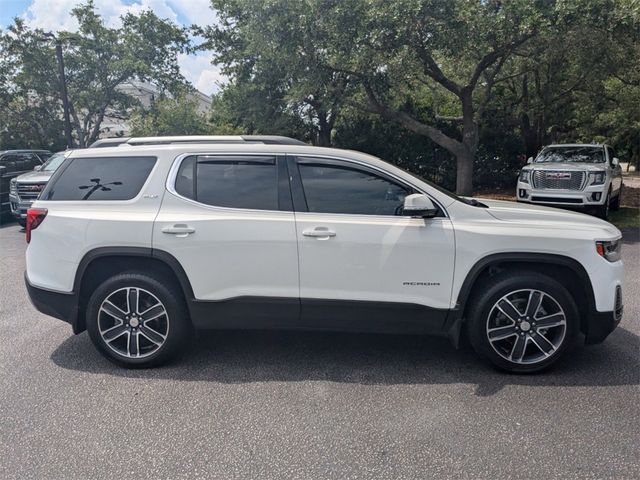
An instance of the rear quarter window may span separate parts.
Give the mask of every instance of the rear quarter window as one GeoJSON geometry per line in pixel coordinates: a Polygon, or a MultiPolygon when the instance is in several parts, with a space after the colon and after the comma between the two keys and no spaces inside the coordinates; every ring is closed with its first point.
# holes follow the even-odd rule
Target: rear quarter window
{"type": "Polygon", "coordinates": [[[137,157],[91,157],[71,158],[67,159],[54,175],[43,192],[40,198],[44,200],[72,201],[85,200],[97,201],[129,200],[137,196],[156,162],[156,157],[137,157]]]}

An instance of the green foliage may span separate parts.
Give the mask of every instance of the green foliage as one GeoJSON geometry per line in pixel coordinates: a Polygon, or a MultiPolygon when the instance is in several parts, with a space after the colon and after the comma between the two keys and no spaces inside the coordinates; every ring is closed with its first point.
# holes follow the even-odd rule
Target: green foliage
{"type": "Polygon", "coordinates": [[[199,135],[212,134],[213,126],[208,124],[205,116],[197,112],[197,103],[183,94],[175,98],[162,97],[153,102],[151,108],[139,108],[131,115],[131,132],[133,136],[192,135],[199,135]]]}
{"type": "Polygon", "coordinates": [[[478,187],[511,187],[525,156],[533,155],[546,143],[601,140],[613,144],[623,160],[637,160],[640,147],[638,73],[640,69],[640,6],[635,0],[576,0],[569,2],[430,0],[307,0],[296,2],[284,0],[212,0],[212,6],[220,12],[221,24],[206,30],[207,46],[216,50],[214,57],[232,79],[214,101],[214,119],[251,133],[279,133],[317,142],[322,127],[318,111],[309,100],[320,99],[322,108],[334,101],[336,106],[330,139],[333,145],[365,150],[433,178],[452,188],[463,180],[466,194],[470,185],[465,164],[473,159],[473,179],[478,187]],[[344,82],[344,89],[333,88],[336,77],[344,82]]]}
{"type": "MultiPolygon", "coordinates": [[[[180,73],[176,55],[187,50],[189,42],[186,30],[158,17],[150,11],[144,11],[137,15],[129,14],[122,17],[122,25],[117,28],[107,27],[96,11],[93,2],[75,7],[72,14],[78,19],[79,33],[57,32],[56,38],[63,46],[72,127],[75,141],[81,148],[95,141],[101,132],[105,115],[122,116],[137,103],[135,99],[118,88],[131,80],[151,81],[164,91],[173,91],[184,86],[186,82],[180,73]]],[[[0,107],[4,123],[0,129],[7,136],[24,135],[22,123],[24,118],[39,119],[48,126],[40,134],[40,146],[59,144],[61,132],[59,123],[50,120],[62,117],[61,91],[53,39],[45,37],[45,32],[27,27],[22,20],[17,19],[0,38],[0,64],[5,80],[0,107]],[[23,109],[9,108],[21,98],[29,100],[22,102],[23,109]],[[43,110],[50,112],[49,116],[40,117],[43,110]]],[[[32,137],[32,143],[39,137],[32,137]]]]}
{"type": "Polygon", "coordinates": [[[232,78],[229,88],[235,91],[231,96],[223,96],[222,100],[234,104],[234,95],[247,94],[251,99],[258,98],[257,105],[266,106],[265,99],[271,101],[271,107],[266,109],[266,118],[259,118],[249,110],[249,129],[258,127],[276,116],[283,118],[276,127],[289,123],[290,118],[295,117],[292,126],[319,145],[331,145],[331,133],[350,89],[348,75],[326,67],[330,60],[327,50],[330,40],[319,26],[315,16],[321,9],[324,2],[307,2],[236,0],[213,0],[212,4],[220,19],[220,24],[206,29],[201,33],[208,39],[204,46],[214,51],[214,60],[223,66],[223,72],[232,78]]]}

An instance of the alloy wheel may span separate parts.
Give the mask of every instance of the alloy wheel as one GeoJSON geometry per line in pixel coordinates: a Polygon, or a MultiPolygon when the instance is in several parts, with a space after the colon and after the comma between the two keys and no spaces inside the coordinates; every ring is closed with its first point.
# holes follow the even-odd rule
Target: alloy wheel
{"type": "Polygon", "coordinates": [[[162,302],[154,295],[145,289],[134,287],[125,287],[114,291],[107,296],[101,305],[98,314],[98,331],[105,344],[118,355],[129,358],[142,358],[150,356],[159,350],[166,341],[169,331],[169,317],[166,309],[162,302]]]}
{"type": "Polygon", "coordinates": [[[488,314],[486,325],[486,335],[493,350],[504,359],[510,362],[518,364],[536,364],[554,355],[563,343],[567,330],[566,315],[558,301],[547,293],[533,289],[521,289],[506,294],[495,303],[488,314]]]}

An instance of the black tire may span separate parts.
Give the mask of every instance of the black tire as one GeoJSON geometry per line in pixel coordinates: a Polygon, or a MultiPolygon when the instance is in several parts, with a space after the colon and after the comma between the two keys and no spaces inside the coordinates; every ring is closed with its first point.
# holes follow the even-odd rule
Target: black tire
{"type": "MultiPolygon", "coordinates": [[[[573,343],[579,330],[579,314],[574,300],[568,290],[553,278],[534,272],[507,271],[491,278],[483,284],[481,288],[475,292],[470,300],[466,321],[467,332],[470,342],[477,353],[484,359],[488,360],[499,369],[516,373],[532,373],[544,370],[557,361],[573,343]],[[541,298],[540,307],[545,315],[544,308],[548,308],[551,313],[556,306],[562,309],[565,319],[565,325],[545,329],[535,325],[537,320],[540,325],[545,320],[545,316],[533,315],[533,320],[525,321],[526,316],[521,316],[522,321],[501,328],[512,328],[516,331],[508,337],[490,342],[489,336],[501,332],[495,328],[489,330],[491,322],[498,318],[509,321],[496,305],[500,301],[511,293],[515,295],[526,295],[527,289],[544,293],[534,299],[541,298]],[[516,342],[524,342],[524,349],[520,361],[507,358],[515,356],[516,342]],[[538,345],[542,345],[546,348],[552,344],[557,345],[554,350],[549,349],[546,354],[538,345]],[[525,361],[529,351],[533,362],[525,361]],[[548,337],[552,339],[548,344],[541,340],[548,337]],[[525,325],[527,333],[523,332],[525,325]]],[[[509,334],[507,329],[504,334],[509,334]]],[[[554,316],[549,314],[547,318],[554,316]]]]}
{"type": "Polygon", "coordinates": [[[19,218],[21,219],[17,219],[18,224],[23,228],[26,228],[26,219],[19,218]]]}
{"type": "Polygon", "coordinates": [[[597,217],[602,218],[600,219],[608,220],[610,207],[611,207],[611,190],[609,189],[604,203],[600,206],[596,207],[596,208],[595,212],[597,217]]]}
{"type": "Polygon", "coordinates": [[[161,365],[176,357],[184,348],[189,340],[192,329],[182,294],[171,281],[160,277],[156,278],[145,274],[134,272],[126,272],[112,277],[105,281],[97,288],[88,301],[86,316],[86,325],[90,338],[99,351],[107,358],[118,365],[128,368],[143,368],[161,365]],[[108,299],[117,304],[116,299],[126,301],[126,304],[120,303],[123,308],[118,312],[104,303],[108,299]],[[111,335],[118,335],[108,343],[103,336],[110,327],[115,331],[111,335]],[[129,303],[130,293],[137,296],[135,302],[138,308],[125,308],[129,303]],[[125,317],[124,313],[130,313],[122,323],[103,308],[116,312],[118,317],[125,317]],[[138,340],[129,344],[129,338],[138,340]],[[163,308],[165,313],[157,315],[163,308]],[[148,315],[142,310],[149,310],[148,315]]]}
{"type": "Polygon", "coordinates": [[[617,195],[616,196],[611,203],[610,209],[613,211],[618,211],[620,207],[620,203],[623,189],[623,186],[621,185],[617,195]]]}

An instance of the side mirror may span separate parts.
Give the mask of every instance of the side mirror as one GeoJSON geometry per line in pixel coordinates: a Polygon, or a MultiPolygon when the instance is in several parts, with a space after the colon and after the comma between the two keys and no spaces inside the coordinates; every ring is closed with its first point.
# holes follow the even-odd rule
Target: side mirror
{"type": "Polygon", "coordinates": [[[619,159],[616,157],[615,156],[612,160],[612,166],[617,168],[619,165],[619,159]]]}
{"type": "Polygon", "coordinates": [[[403,216],[417,217],[428,218],[432,218],[436,216],[438,212],[438,210],[433,203],[430,198],[423,194],[412,194],[405,197],[403,209],[403,216]]]}
{"type": "Polygon", "coordinates": [[[40,171],[42,169],[42,165],[36,165],[33,170],[36,171],[40,171]]]}
{"type": "Polygon", "coordinates": [[[529,157],[527,160],[527,164],[532,164],[533,162],[533,157],[529,157]]]}

